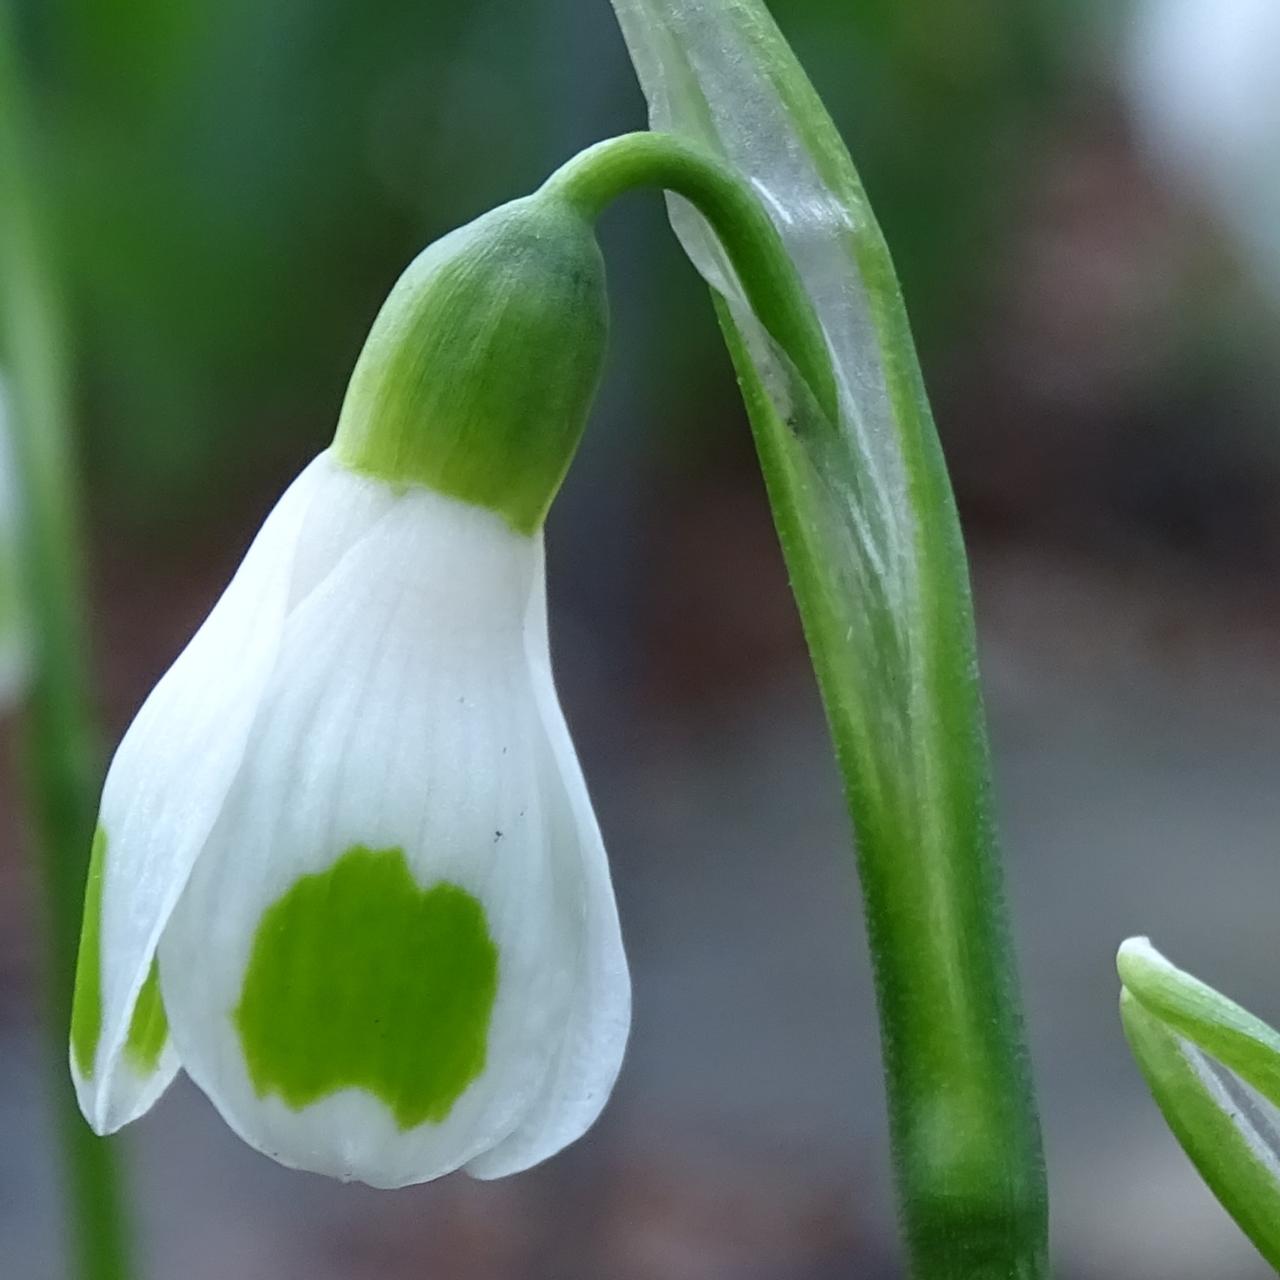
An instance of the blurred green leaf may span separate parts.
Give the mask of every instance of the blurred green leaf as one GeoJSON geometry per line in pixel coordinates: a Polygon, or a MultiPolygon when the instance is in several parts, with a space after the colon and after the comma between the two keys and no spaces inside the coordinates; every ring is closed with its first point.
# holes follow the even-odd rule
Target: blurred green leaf
{"type": "Polygon", "coordinates": [[[1171,963],[1142,937],[1124,942],[1116,962],[1122,981],[1121,1014],[1131,1049],[1170,1128],[1210,1188],[1269,1263],[1280,1269],[1280,1082],[1280,1034],[1245,1009],[1171,963]]]}

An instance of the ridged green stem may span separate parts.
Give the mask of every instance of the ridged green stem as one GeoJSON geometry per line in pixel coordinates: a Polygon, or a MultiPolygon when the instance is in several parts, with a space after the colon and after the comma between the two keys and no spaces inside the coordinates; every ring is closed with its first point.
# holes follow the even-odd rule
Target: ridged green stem
{"type": "Polygon", "coordinates": [[[68,1209],[73,1225],[72,1274],[84,1280],[124,1280],[132,1274],[113,1145],[94,1136],[79,1114],[67,1065],[67,1035],[84,884],[99,782],[91,714],[82,617],[83,592],[75,478],[72,458],[70,389],[63,328],[42,241],[44,226],[34,169],[38,153],[31,140],[7,0],[0,0],[0,363],[9,386],[20,494],[24,505],[21,553],[33,642],[32,679],[25,716],[25,780],[29,797],[30,827],[44,897],[50,1090],[63,1158],[68,1209]]]}
{"type": "Polygon", "coordinates": [[[833,736],[854,824],[878,998],[896,1173],[912,1276],[919,1280],[1043,1280],[1048,1275],[1045,1178],[991,813],[986,732],[977,675],[966,559],[953,499],[892,265],[839,140],[802,76],[776,48],[767,60],[787,92],[808,93],[793,115],[818,130],[808,149],[830,163],[832,190],[850,215],[823,232],[854,257],[868,306],[866,341],[883,370],[894,462],[878,474],[854,423],[864,404],[837,400],[827,339],[785,243],[743,177],[689,143],[659,134],[623,137],[587,150],[552,177],[546,189],[570,191],[590,211],[634,186],[661,186],[688,199],[712,226],[757,320],[779,350],[761,352],[722,296],[715,299],[751,418],[766,485],[833,736]]]}

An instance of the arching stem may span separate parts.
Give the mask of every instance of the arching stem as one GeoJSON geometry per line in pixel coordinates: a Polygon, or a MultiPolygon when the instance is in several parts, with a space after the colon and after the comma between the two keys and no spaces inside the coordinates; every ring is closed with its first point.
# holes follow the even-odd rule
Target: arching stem
{"type": "Polygon", "coordinates": [[[645,131],[626,134],[593,145],[566,163],[545,183],[541,192],[568,200],[593,220],[611,200],[638,188],[664,189],[688,200],[711,225],[729,257],[745,296],[781,351],[792,362],[831,424],[838,419],[837,393],[825,336],[775,226],[750,188],[733,170],[703,151],[671,135],[645,131]]]}
{"type": "Polygon", "coordinates": [[[892,265],[844,147],[788,53],[770,55],[769,70],[801,100],[797,115],[814,129],[789,141],[825,177],[793,197],[785,170],[759,189],[733,167],[668,134],[631,135],[600,144],[567,163],[543,189],[572,199],[588,214],[636,186],[659,186],[688,199],[713,229],[719,245],[696,244],[691,256],[716,289],[715,300],[749,413],[772,509],[826,710],[857,838],[857,856],[877,990],[894,1162],[912,1280],[1044,1280],[1049,1275],[1045,1175],[990,797],[990,772],[966,560],[955,505],[892,265]],[[721,288],[721,256],[728,259],[750,310],[721,288]]]}

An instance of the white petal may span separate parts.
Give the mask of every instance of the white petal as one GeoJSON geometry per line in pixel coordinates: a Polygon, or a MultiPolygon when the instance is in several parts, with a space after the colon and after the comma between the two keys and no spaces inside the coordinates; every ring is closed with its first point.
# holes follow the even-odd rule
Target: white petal
{"type": "Polygon", "coordinates": [[[153,962],[159,937],[210,831],[238,767],[261,692],[275,661],[288,607],[323,575],[342,549],[393,500],[386,487],[350,474],[322,453],[292,484],[270,515],[212,613],[145,702],[115,753],[104,787],[99,824],[105,838],[100,921],[100,1022],[90,1071],[84,1071],[73,1035],[72,1069],[82,1110],[98,1133],[112,1132],[146,1110],[169,1083],[179,1064],[169,1042],[153,1066],[127,1051],[134,1009],[153,962]]]}
{"type": "Polygon", "coordinates": [[[485,1180],[519,1172],[548,1158],[578,1138],[594,1123],[607,1101],[620,1069],[630,1026],[632,993],[605,848],[554,685],[547,632],[545,593],[541,571],[531,602],[526,641],[535,694],[552,765],[545,786],[556,809],[552,848],[566,883],[580,883],[582,924],[573,1000],[560,1048],[532,1108],[509,1138],[467,1163],[467,1172],[485,1180]]]}
{"type": "MultiPolygon", "coordinates": [[[[554,844],[564,821],[559,789],[546,794],[547,778],[556,772],[524,642],[528,600],[542,588],[540,544],[512,532],[498,516],[422,489],[410,489],[288,619],[277,670],[264,694],[240,771],[215,830],[161,942],[161,981],[175,1039],[186,1068],[245,1141],[286,1164],[386,1187],[426,1180],[464,1164],[510,1135],[531,1109],[560,1048],[583,946],[583,886],[580,873],[566,876],[554,844]],[[402,1126],[365,1080],[334,1083],[291,1105],[279,1081],[254,1085],[236,1019],[264,913],[309,876],[320,877],[354,848],[403,851],[415,884],[424,893],[443,882],[461,887],[482,905],[500,966],[483,1068],[439,1116],[402,1126]]],[[[431,1043],[399,1027],[397,1043],[418,1062],[431,1043]]],[[[303,1022],[298,1049],[311,1062],[323,1027],[303,1022]]],[[[337,990],[330,1008],[347,1020],[358,1007],[337,990]]],[[[296,959],[303,973],[316,955],[303,950],[296,959]]],[[[356,946],[351,937],[331,937],[335,948],[356,946]]],[[[306,1017],[295,1008],[280,1008],[280,1018],[306,1017]]]]}

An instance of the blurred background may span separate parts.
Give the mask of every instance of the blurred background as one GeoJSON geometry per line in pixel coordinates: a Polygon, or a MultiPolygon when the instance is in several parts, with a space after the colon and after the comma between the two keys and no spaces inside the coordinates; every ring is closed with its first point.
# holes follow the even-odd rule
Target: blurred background
{"type": "MultiPolygon", "coordinates": [[[[969,539],[1008,870],[1053,1187],[1054,1249],[1062,1280],[1247,1280],[1269,1274],[1181,1157],[1130,1063],[1115,1014],[1114,946],[1136,931],[1275,1022],[1280,886],[1280,246],[1280,10],[1273,0],[911,0],[774,0],[773,7],[850,144],[898,262],[969,539]]],[[[284,1171],[242,1146],[185,1082],[122,1138],[150,1278],[421,1280],[885,1280],[899,1276],[873,1008],[846,818],[738,397],[707,301],[651,197],[627,200],[604,223],[615,323],[608,377],[587,440],[550,523],[551,588],[559,680],[610,847],[636,984],[633,1044],[614,1101],[588,1139],[534,1173],[491,1185],[465,1179],[386,1194],[284,1171]]],[[[77,357],[95,669],[107,747],[203,616],[280,489],[330,437],[348,372],[381,299],[416,250],[443,231],[532,186],[582,144],[644,123],[643,106],[606,0],[434,3],[429,0],[26,0],[18,6],[77,357]]],[[[0,1275],[61,1280],[68,1271],[39,1027],[36,914],[9,743],[0,797],[0,1275]]]]}

